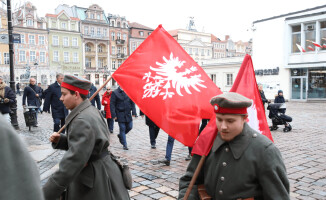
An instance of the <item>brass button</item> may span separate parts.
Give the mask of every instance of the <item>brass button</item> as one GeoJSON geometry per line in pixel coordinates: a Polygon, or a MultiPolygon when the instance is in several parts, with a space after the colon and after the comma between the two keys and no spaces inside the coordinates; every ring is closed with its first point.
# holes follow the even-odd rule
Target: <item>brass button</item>
{"type": "Polygon", "coordinates": [[[225,179],[223,176],[219,179],[222,181],[226,180],[225,179]]]}
{"type": "Polygon", "coordinates": [[[226,152],[229,152],[229,148],[227,146],[225,149],[226,152]]]}
{"type": "Polygon", "coordinates": [[[222,195],[223,193],[223,191],[221,190],[219,190],[219,194],[222,195]]]}
{"type": "Polygon", "coordinates": [[[228,165],[226,164],[228,163],[224,162],[222,164],[224,167],[228,165]]]}
{"type": "Polygon", "coordinates": [[[256,132],[255,135],[254,133],[252,137],[254,138],[258,137],[257,136],[256,132]]]}

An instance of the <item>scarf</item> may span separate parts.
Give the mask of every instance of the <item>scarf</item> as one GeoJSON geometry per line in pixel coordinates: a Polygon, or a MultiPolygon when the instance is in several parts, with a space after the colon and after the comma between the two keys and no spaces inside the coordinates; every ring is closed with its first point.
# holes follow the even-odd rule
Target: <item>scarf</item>
{"type": "Polygon", "coordinates": [[[0,97],[3,98],[4,98],[5,94],[5,89],[6,85],[3,81],[1,84],[0,82],[0,97]]]}

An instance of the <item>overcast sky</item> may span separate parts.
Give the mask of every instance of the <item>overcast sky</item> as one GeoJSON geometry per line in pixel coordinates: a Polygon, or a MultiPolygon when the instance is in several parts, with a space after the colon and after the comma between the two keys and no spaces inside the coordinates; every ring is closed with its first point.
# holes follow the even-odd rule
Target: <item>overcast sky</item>
{"type": "MultiPolygon", "coordinates": [[[[67,4],[70,6],[75,5],[87,8],[94,2],[104,9],[105,13],[117,14],[121,16],[125,16],[128,21],[133,22],[137,22],[154,29],[161,23],[166,30],[185,29],[189,21],[189,17],[194,17],[197,30],[201,32],[211,33],[224,40],[225,35],[230,35],[232,40],[236,41],[240,40],[247,41],[250,39],[251,33],[250,29],[252,22],[257,20],[301,10],[311,8],[322,5],[326,5],[326,0],[235,0],[160,0],[162,1],[154,0],[90,0],[29,0],[37,8],[37,12],[40,17],[44,17],[46,13],[54,13],[54,9],[60,4],[67,4]]],[[[23,4],[26,0],[12,0],[12,8],[14,9],[23,4]]]]}

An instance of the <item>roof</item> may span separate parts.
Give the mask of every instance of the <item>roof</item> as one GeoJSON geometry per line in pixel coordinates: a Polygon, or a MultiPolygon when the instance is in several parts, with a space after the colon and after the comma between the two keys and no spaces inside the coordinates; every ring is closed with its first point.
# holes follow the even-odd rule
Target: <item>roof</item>
{"type": "Polygon", "coordinates": [[[215,36],[216,35],[211,34],[211,42],[217,42],[222,41],[220,39],[215,36]]]}
{"type": "MultiPolygon", "coordinates": [[[[47,13],[45,16],[45,17],[49,17],[56,18],[64,12],[64,11],[63,9],[60,13],[56,14],[51,14],[47,13]]],[[[72,20],[79,21],[79,18],[71,17],[70,18],[68,14],[66,15],[72,20]]]]}
{"type": "Polygon", "coordinates": [[[129,26],[129,28],[143,29],[153,31],[154,29],[148,27],[143,25],[136,22],[133,22],[128,24],[129,26]]]}
{"type": "Polygon", "coordinates": [[[310,11],[315,10],[326,7],[326,5],[322,5],[320,6],[319,6],[303,10],[292,12],[285,14],[280,15],[267,18],[259,20],[254,21],[253,24],[266,21],[275,19],[285,17],[292,15],[301,13],[310,11]]]}
{"type": "Polygon", "coordinates": [[[178,30],[169,30],[171,31],[166,31],[173,37],[174,37],[178,35],[178,30]]]}

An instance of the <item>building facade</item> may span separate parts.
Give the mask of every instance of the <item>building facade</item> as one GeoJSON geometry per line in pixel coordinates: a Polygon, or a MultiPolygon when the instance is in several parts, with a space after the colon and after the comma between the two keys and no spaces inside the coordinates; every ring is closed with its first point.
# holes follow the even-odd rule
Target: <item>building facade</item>
{"type": "Polygon", "coordinates": [[[5,40],[1,40],[0,45],[0,76],[2,76],[5,82],[8,83],[9,83],[10,79],[10,75],[9,58],[9,46],[6,39],[8,39],[8,29],[7,14],[6,10],[0,8],[0,32],[1,36],[4,36],[5,40]]]}
{"type": "Polygon", "coordinates": [[[15,75],[16,81],[23,83],[28,83],[30,78],[32,77],[36,79],[37,83],[41,83],[44,87],[45,86],[51,83],[51,77],[55,76],[55,72],[51,70],[49,65],[48,48],[48,32],[46,28],[46,22],[44,18],[39,18],[36,11],[36,7],[29,2],[27,2],[13,13],[13,33],[20,34],[21,43],[14,43],[14,57],[15,75]]]}
{"type": "Polygon", "coordinates": [[[253,22],[253,61],[255,69],[257,81],[264,84],[265,93],[267,97],[272,99],[277,93],[277,89],[282,89],[286,99],[303,101],[312,100],[326,100],[326,13],[326,5],[316,7],[278,16],[260,20],[253,22]]]}
{"type": "Polygon", "coordinates": [[[79,31],[80,20],[74,17],[70,17],[63,9],[60,13],[56,14],[46,14],[47,27],[49,32],[49,61],[51,70],[62,73],[67,74],[77,75],[82,75],[84,71],[83,66],[83,55],[82,40],[81,35],[79,31]]]}

